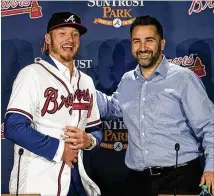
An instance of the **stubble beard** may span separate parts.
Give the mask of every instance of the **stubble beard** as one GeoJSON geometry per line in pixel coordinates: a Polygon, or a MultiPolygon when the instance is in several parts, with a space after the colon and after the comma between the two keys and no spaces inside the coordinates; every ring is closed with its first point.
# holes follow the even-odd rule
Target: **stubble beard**
{"type": "Polygon", "coordinates": [[[141,51],[135,52],[137,53],[133,56],[135,60],[139,65],[141,68],[148,69],[156,65],[157,62],[161,53],[161,44],[159,44],[158,49],[159,50],[155,53],[152,52],[154,51],[149,50],[143,51],[145,52],[141,51]],[[150,53],[151,57],[147,60],[141,60],[138,56],[143,53],[150,53]]]}
{"type": "Polygon", "coordinates": [[[77,49],[75,53],[71,54],[73,53],[65,55],[61,53],[60,49],[56,46],[52,39],[51,40],[51,49],[52,53],[57,54],[62,60],[66,62],[70,62],[70,61],[74,60],[75,57],[77,53],[78,49],[77,49]]]}

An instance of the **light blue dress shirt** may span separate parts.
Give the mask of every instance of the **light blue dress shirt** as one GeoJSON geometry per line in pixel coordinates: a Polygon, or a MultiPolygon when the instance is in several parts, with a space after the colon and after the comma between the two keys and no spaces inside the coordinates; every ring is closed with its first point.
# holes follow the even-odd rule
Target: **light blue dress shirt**
{"type": "Polygon", "coordinates": [[[178,165],[194,159],[200,155],[199,148],[201,142],[205,151],[206,163],[204,171],[214,171],[214,106],[208,97],[200,78],[190,70],[168,62],[164,56],[161,62],[149,79],[145,79],[140,72],[139,65],[135,69],[124,74],[116,92],[111,96],[107,96],[97,90],[97,99],[100,112],[102,117],[113,119],[119,117],[123,117],[124,122],[128,130],[128,146],[126,154],[125,162],[128,167],[132,169],[141,171],[148,167],[159,166],[171,166],[176,164],[176,157],[175,144],[180,143],[180,149],[178,153],[178,165]]]}

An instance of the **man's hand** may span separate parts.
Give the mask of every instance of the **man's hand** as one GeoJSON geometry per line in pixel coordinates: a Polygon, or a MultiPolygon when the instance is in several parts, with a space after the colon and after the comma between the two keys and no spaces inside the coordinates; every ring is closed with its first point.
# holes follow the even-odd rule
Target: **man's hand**
{"type": "Polygon", "coordinates": [[[204,172],[201,178],[201,181],[199,186],[201,186],[205,184],[208,186],[208,191],[213,194],[214,194],[214,172],[210,171],[206,171],[208,172],[204,172]]]}
{"type": "Polygon", "coordinates": [[[78,150],[69,148],[69,144],[65,143],[64,151],[62,157],[62,159],[69,167],[74,168],[74,167],[72,163],[76,163],[77,162],[78,154],[78,150]]]}
{"type": "Polygon", "coordinates": [[[76,127],[68,126],[67,127],[66,125],[64,134],[69,137],[65,138],[65,142],[69,143],[69,147],[72,149],[83,149],[88,147],[89,145],[90,147],[90,136],[86,133],[80,129],[76,127]]]}

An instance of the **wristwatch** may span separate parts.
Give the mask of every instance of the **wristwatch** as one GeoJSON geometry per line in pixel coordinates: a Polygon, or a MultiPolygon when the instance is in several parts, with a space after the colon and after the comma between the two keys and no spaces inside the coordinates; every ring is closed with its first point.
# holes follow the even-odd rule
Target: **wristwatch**
{"type": "Polygon", "coordinates": [[[94,137],[90,134],[88,134],[90,138],[90,145],[87,147],[83,149],[87,150],[90,150],[94,148],[96,146],[97,142],[95,137],[94,137]]]}

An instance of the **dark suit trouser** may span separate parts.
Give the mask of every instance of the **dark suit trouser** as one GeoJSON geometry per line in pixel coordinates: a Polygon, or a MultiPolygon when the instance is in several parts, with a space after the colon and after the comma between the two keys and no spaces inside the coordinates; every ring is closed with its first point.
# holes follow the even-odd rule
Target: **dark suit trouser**
{"type": "Polygon", "coordinates": [[[168,168],[157,169],[154,173],[162,173],[159,175],[151,175],[150,171],[146,170],[147,171],[140,171],[130,170],[129,174],[126,179],[124,189],[120,196],[156,196],[159,194],[174,194],[175,188],[176,186],[176,194],[200,194],[200,188],[199,186],[201,177],[203,173],[202,167],[201,167],[199,159],[195,159],[197,160],[192,161],[187,165],[176,168],[172,167],[168,168]]]}

